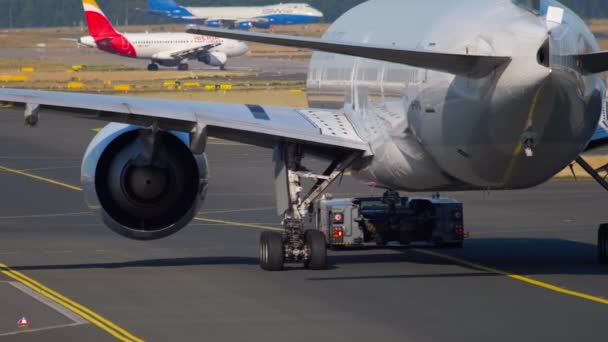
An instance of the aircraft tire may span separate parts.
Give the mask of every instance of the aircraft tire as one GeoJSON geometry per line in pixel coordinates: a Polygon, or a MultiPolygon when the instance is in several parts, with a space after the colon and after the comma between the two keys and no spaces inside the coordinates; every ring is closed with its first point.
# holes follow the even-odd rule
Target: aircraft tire
{"type": "Polygon", "coordinates": [[[608,224],[602,224],[598,231],[598,260],[600,264],[608,264],[608,224]]]}
{"type": "Polygon", "coordinates": [[[284,261],[283,236],[281,233],[277,232],[266,231],[261,234],[260,243],[260,266],[263,270],[270,271],[280,271],[283,269],[284,261]]]}
{"type": "Polygon", "coordinates": [[[159,70],[159,66],[156,64],[152,63],[148,65],[147,70],[150,71],[157,71],[159,70]]]}
{"type": "Polygon", "coordinates": [[[321,231],[315,230],[307,230],[305,233],[305,242],[310,254],[308,260],[306,260],[304,264],[305,268],[313,270],[322,270],[327,269],[327,244],[325,239],[325,235],[321,231]]]}

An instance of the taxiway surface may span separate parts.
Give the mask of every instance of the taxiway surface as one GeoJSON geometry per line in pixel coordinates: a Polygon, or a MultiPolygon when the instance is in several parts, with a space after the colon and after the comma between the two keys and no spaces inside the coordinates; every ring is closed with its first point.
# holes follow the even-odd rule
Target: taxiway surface
{"type": "MultiPolygon", "coordinates": [[[[555,181],[528,191],[450,194],[465,202],[466,228],[472,235],[463,250],[432,250],[424,246],[335,252],[330,253],[332,268],[326,271],[307,271],[296,268],[274,274],[259,270],[257,256],[260,230],[249,225],[277,227],[274,206],[270,151],[222,141],[212,141],[208,149],[212,175],[209,195],[196,222],[178,234],[162,241],[146,242],[129,241],[107,230],[86,208],[80,191],[64,185],[79,186],[79,160],[99,123],[63,118],[43,118],[39,129],[24,128],[19,113],[0,110],[0,263],[7,265],[0,280],[0,340],[21,341],[110,341],[118,339],[89,319],[76,325],[65,300],[53,306],[18,286],[32,279],[76,302],[135,336],[148,341],[391,341],[540,341],[606,341],[605,323],[608,305],[608,268],[596,265],[596,227],[607,219],[608,194],[592,182],[555,181]],[[24,315],[31,321],[30,332],[18,329],[15,322],[24,315]],[[509,275],[522,275],[538,284],[492,272],[496,269],[509,275]],[[539,284],[549,285],[572,293],[557,290],[539,284]]],[[[330,190],[339,196],[368,195],[374,192],[346,177],[341,187],[330,190]]]]}

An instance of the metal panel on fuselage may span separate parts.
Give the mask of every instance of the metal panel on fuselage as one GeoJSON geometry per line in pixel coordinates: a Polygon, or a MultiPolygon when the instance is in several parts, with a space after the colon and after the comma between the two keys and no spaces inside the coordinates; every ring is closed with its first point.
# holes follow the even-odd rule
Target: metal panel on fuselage
{"type": "Polygon", "coordinates": [[[148,34],[144,33],[136,33],[134,34],[126,34],[124,35],[136,49],[138,58],[150,59],[156,54],[169,51],[176,51],[192,49],[198,47],[215,43],[219,38],[181,33],[152,33],[148,34]]]}
{"type": "MultiPolygon", "coordinates": [[[[598,121],[605,90],[604,82],[597,75],[583,76],[578,72],[571,58],[559,57],[598,50],[598,46],[584,23],[567,9],[562,25],[548,27],[545,18],[517,6],[509,0],[496,1],[474,0],[451,2],[432,0],[421,2],[413,0],[374,0],[358,6],[339,19],[326,33],[326,37],[339,40],[371,43],[407,49],[420,49],[462,54],[512,56],[512,63],[482,79],[472,79],[400,65],[324,53],[315,53],[311,62],[308,81],[310,105],[316,107],[337,107],[366,93],[369,100],[381,102],[402,101],[402,110],[384,111],[356,110],[350,114],[358,117],[353,120],[364,123],[358,127],[381,126],[373,131],[358,132],[366,139],[370,140],[377,155],[383,155],[361,170],[363,176],[395,189],[412,190],[485,189],[523,188],[541,184],[578,156],[592,136],[598,121]],[[433,160],[436,173],[446,176],[428,179],[421,188],[420,181],[411,181],[421,171],[417,162],[420,158],[433,160]],[[551,69],[539,63],[537,53],[547,39],[552,39],[551,69]],[[524,150],[531,140],[535,156],[526,158],[524,150]],[[408,148],[417,150],[418,160],[406,154],[408,148]],[[549,36],[548,29],[561,32],[559,37],[549,36]],[[397,159],[406,160],[395,165],[397,159]]],[[[424,172],[434,167],[426,162],[424,172]]],[[[548,2],[554,6],[562,6],[555,2],[548,2]]]]}

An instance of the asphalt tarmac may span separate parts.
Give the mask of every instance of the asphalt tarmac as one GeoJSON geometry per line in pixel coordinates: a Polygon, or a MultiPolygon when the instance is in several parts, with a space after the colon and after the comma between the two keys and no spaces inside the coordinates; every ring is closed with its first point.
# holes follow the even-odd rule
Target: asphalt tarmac
{"type": "MultiPolygon", "coordinates": [[[[270,151],[216,140],[208,148],[212,176],[209,194],[197,221],[178,234],[161,241],[141,242],[126,240],[107,229],[86,208],[79,190],[65,186],[79,186],[79,161],[99,122],[43,117],[39,128],[24,128],[19,112],[0,112],[0,264],[0,341],[114,341],[118,340],[175,341],[483,341],[605,341],[608,289],[608,267],[596,265],[596,229],[601,222],[608,222],[608,194],[593,182],[555,181],[527,191],[449,194],[464,202],[466,226],[471,235],[463,250],[435,249],[421,246],[330,252],[331,270],[309,272],[295,265],[284,272],[270,273],[258,269],[258,226],[276,227],[270,151]],[[17,328],[17,321],[24,315],[30,322],[28,329],[17,328]]],[[[376,192],[346,177],[340,186],[330,190],[337,196],[368,195],[376,192]]]]}
{"type": "MultiPolygon", "coordinates": [[[[146,70],[149,60],[135,59],[126,58],[121,56],[105,53],[94,49],[86,48],[51,49],[43,48],[33,48],[15,49],[1,49],[0,58],[21,58],[26,57],[43,59],[48,62],[52,62],[69,65],[80,64],[129,66],[146,70]]],[[[229,59],[226,66],[226,70],[253,72],[261,73],[255,78],[268,79],[297,80],[305,80],[309,64],[309,60],[305,58],[285,58],[257,57],[246,55],[229,59]]],[[[190,70],[218,70],[218,67],[213,67],[197,61],[188,61],[190,70]]],[[[175,70],[175,67],[169,68],[161,67],[161,70],[175,70]]]]}

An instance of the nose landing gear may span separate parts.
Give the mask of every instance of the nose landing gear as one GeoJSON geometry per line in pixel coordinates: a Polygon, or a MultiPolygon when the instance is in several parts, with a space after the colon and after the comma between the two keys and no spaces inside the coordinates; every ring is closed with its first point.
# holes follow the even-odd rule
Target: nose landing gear
{"type": "Polygon", "coordinates": [[[598,234],[598,260],[600,264],[608,264],[608,224],[602,224],[599,229],[598,234]]]}
{"type": "MultiPolygon", "coordinates": [[[[599,227],[598,234],[598,242],[597,246],[598,252],[598,260],[600,264],[608,264],[608,224],[603,224],[599,227]]],[[[581,157],[579,156],[576,161],[598,184],[608,191],[608,183],[598,172],[581,157]]]]}

